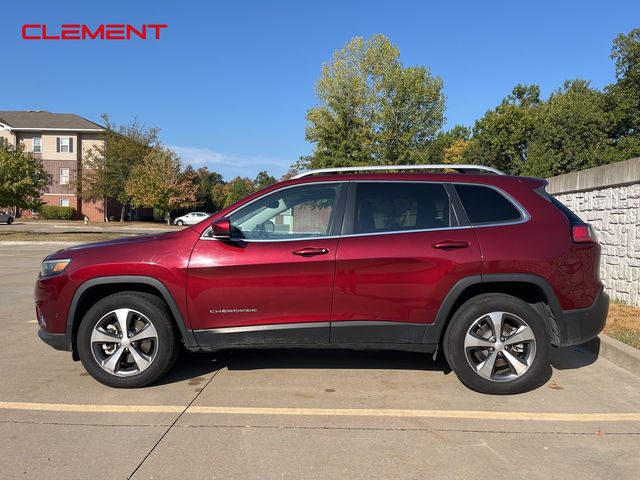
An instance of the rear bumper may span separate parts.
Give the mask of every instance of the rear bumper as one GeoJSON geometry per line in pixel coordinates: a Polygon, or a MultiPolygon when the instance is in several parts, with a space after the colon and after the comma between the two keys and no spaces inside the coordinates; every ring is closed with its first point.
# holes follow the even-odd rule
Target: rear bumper
{"type": "Polygon", "coordinates": [[[597,336],[604,328],[608,312],[609,304],[609,296],[602,290],[594,302],[590,307],[579,309],[563,311],[563,318],[562,325],[558,325],[560,332],[560,346],[568,346],[581,344],[597,336]]]}
{"type": "Polygon", "coordinates": [[[65,333],[50,333],[41,329],[37,332],[40,339],[50,346],[57,350],[68,351],[72,351],[71,337],[65,333]]]}

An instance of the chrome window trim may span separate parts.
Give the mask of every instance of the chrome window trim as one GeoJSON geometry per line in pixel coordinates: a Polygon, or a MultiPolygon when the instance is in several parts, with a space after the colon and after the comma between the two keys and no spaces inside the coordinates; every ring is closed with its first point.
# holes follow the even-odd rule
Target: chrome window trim
{"type": "MultiPolygon", "coordinates": [[[[309,241],[341,238],[398,234],[423,233],[437,231],[457,230],[492,227],[517,225],[528,222],[531,217],[527,210],[516,200],[510,194],[495,186],[481,183],[469,182],[447,182],[428,180],[347,180],[336,180],[334,181],[311,182],[301,184],[291,185],[269,193],[269,194],[277,192],[302,185],[317,184],[346,183],[422,183],[443,184],[460,185],[471,185],[490,188],[496,191],[512,203],[521,214],[521,218],[514,220],[508,220],[500,222],[480,223],[466,225],[414,230],[403,230],[340,235],[287,239],[276,239],[272,240],[264,239],[255,239],[251,240],[241,239],[237,240],[246,243],[271,243],[276,242],[309,241]]],[[[205,236],[207,232],[211,230],[209,226],[202,234],[200,240],[218,240],[215,238],[205,236]]],[[[232,211],[228,215],[235,213],[238,210],[262,198],[261,196],[244,205],[232,211]]]]}

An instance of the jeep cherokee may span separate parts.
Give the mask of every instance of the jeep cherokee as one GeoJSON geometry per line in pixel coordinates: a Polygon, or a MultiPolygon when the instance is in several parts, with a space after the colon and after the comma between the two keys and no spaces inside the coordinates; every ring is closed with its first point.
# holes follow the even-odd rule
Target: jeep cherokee
{"type": "Polygon", "coordinates": [[[546,180],[505,175],[493,169],[474,165],[420,166],[342,168],[311,171],[259,191],[194,226],[175,232],[82,245],[61,250],[44,259],[35,292],[39,337],[54,348],[70,351],[96,380],[113,387],[140,387],[156,381],[172,367],[181,345],[194,352],[249,347],[305,347],[408,350],[435,355],[441,348],[454,373],[472,390],[495,394],[519,393],[543,384],[549,371],[549,347],[575,345],[595,337],[604,327],[609,301],[599,277],[600,247],[590,226],[545,191],[546,180]]]}

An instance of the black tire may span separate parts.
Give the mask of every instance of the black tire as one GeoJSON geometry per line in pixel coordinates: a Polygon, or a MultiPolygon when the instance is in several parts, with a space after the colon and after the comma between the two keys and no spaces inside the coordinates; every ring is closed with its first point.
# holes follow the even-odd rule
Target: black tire
{"type": "MultiPolygon", "coordinates": [[[[154,295],[138,292],[121,292],[106,297],[91,307],[84,317],[79,327],[77,339],[78,354],[86,370],[93,378],[106,385],[118,388],[134,388],[149,385],[164,376],[174,363],[179,353],[179,340],[176,335],[168,308],[164,302],[154,295]],[[132,346],[123,349],[121,356],[124,360],[128,356],[133,362],[130,370],[134,372],[122,377],[124,371],[116,373],[110,373],[104,368],[96,357],[105,353],[103,345],[91,343],[92,335],[99,322],[103,323],[110,313],[120,309],[129,309],[135,313],[139,313],[146,323],[152,325],[155,330],[153,340],[148,340],[149,352],[150,363],[145,359],[146,365],[143,370],[135,373],[138,364],[129,351],[132,346]]],[[[139,347],[141,348],[144,340],[140,340],[139,347]]],[[[105,360],[110,357],[105,354],[105,360]]]]}
{"type": "Polygon", "coordinates": [[[7,220],[7,225],[11,225],[13,222],[13,218],[11,217],[10,216],[7,220]]]}
{"type": "Polygon", "coordinates": [[[549,335],[544,321],[530,305],[512,296],[492,293],[479,295],[467,301],[456,311],[449,324],[445,334],[443,345],[446,358],[449,364],[462,383],[471,389],[485,394],[514,394],[529,391],[542,385],[548,380],[550,371],[549,356],[549,335]],[[494,338],[490,313],[506,325],[501,328],[500,339],[494,338]],[[525,332],[530,339],[522,342],[506,345],[516,339],[515,332],[525,332]],[[480,338],[483,346],[471,346],[476,338],[480,338]],[[487,347],[494,339],[499,341],[487,347]],[[490,357],[495,360],[492,364],[488,361],[490,357]],[[522,361],[516,365],[514,358],[522,361]],[[517,369],[524,369],[523,373],[518,373],[517,369]],[[504,331],[513,333],[503,335],[504,331]],[[507,315],[498,315],[505,311],[507,315]],[[469,342],[465,349],[465,341],[469,342]]]}
{"type": "Polygon", "coordinates": [[[184,226],[184,221],[180,220],[179,219],[176,223],[176,225],[180,226],[184,226]]]}

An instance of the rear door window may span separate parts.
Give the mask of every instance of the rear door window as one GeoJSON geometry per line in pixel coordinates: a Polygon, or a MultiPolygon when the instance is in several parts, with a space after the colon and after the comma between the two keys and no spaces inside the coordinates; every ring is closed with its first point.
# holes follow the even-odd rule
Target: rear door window
{"type": "Polygon", "coordinates": [[[498,191],[489,187],[478,185],[455,184],[455,188],[471,224],[480,224],[509,222],[518,220],[522,218],[522,214],[518,208],[508,199],[498,191]]]}
{"type": "Polygon", "coordinates": [[[450,227],[450,205],[449,198],[444,185],[435,183],[391,183],[363,182],[357,184],[354,225],[354,234],[361,234],[432,229],[450,227]]]}

